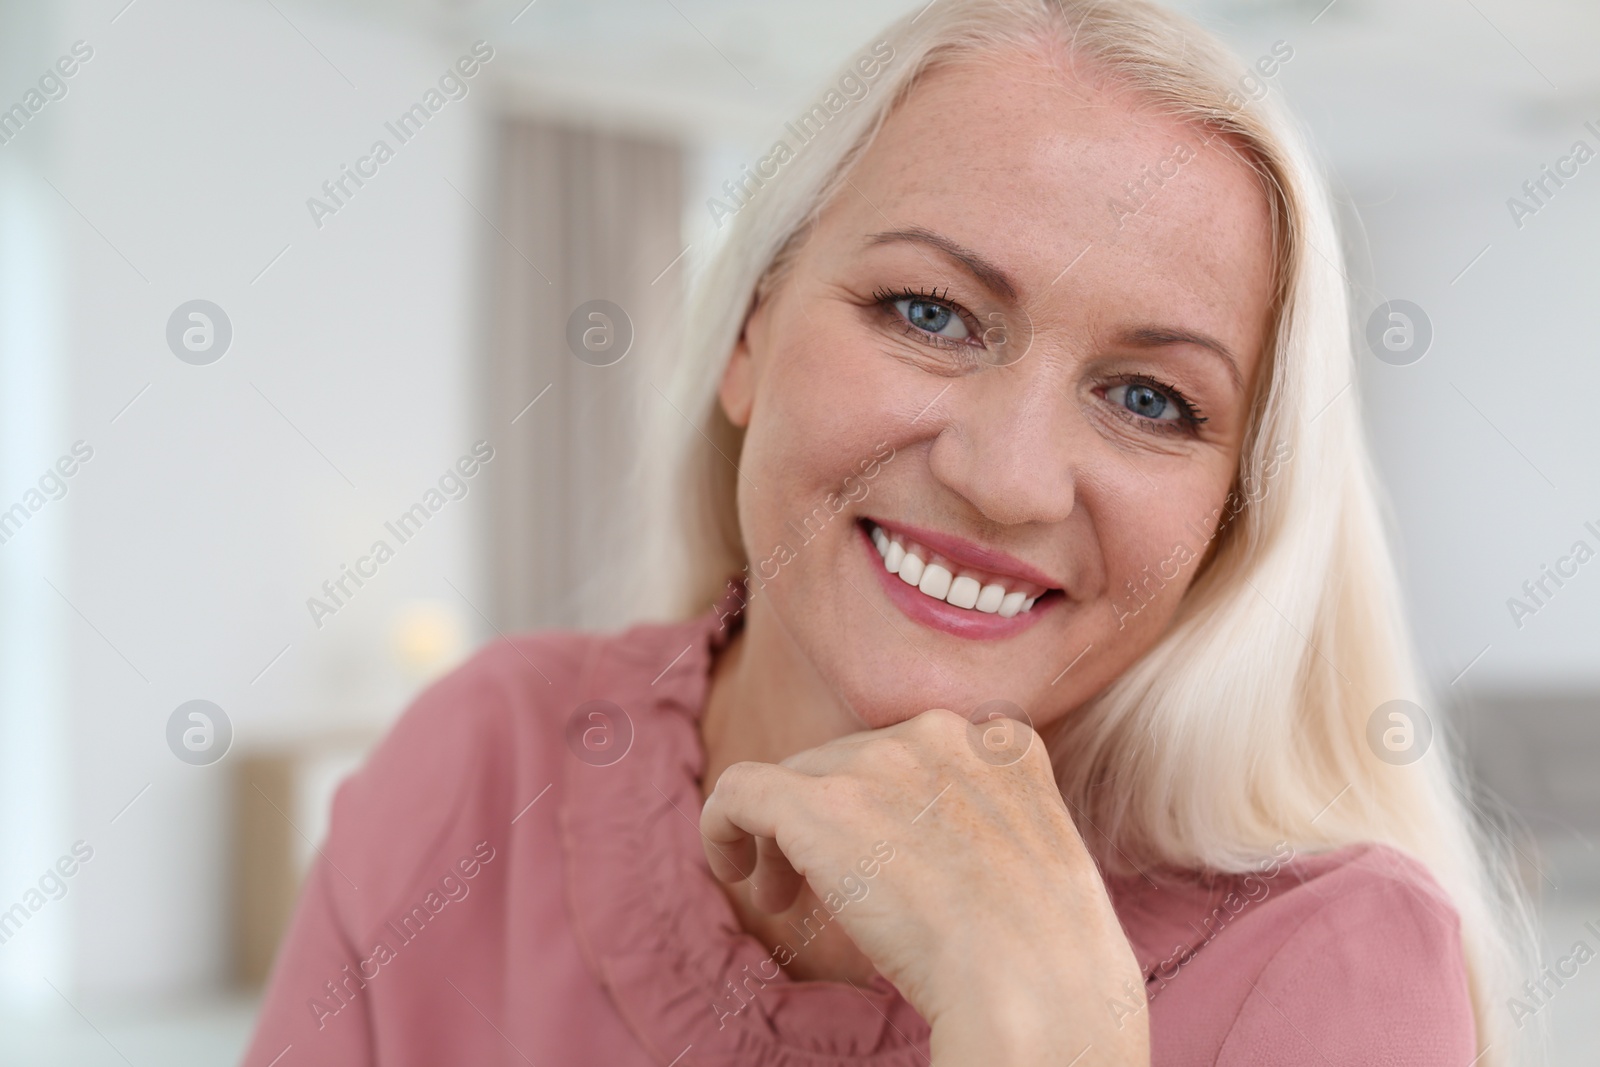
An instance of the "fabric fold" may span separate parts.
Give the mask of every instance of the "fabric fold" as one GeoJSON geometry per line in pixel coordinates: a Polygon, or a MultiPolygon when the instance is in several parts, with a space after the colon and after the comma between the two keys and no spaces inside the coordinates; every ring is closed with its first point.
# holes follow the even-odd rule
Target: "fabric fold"
{"type": "Polygon", "coordinates": [[[633,728],[628,755],[609,766],[594,766],[575,758],[566,760],[561,823],[570,915],[587,963],[637,1037],[663,1063],[717,1067],[911,1067],[928,1063],[929,1025],[881,975],[864,985],[827,981],[794,981],[776,965],[771,950],[743,929],[705,860],[698,828],[705,757],[697,732],[713,659],[737,627],[737,619],[714,611],[689,626],[664,627],[637,641],[611,645],[613,659],[594,662],[584,683],[586,699],[610,700],[625,711],[633,728]]]}

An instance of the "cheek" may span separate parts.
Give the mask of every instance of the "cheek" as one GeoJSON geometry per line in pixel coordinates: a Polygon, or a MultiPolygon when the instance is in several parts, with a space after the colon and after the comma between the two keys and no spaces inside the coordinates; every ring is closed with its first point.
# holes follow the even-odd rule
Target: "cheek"
{"type": "Polygon", "coordinates": [[[780,524],[792,516],[782,513],[784,507],[802,512],[832,494],[861,497],[861,465],[874,459],[878,444],[894,437],[909,399],[899,396],[908,390],[903,367],[872,348],[859,329],[850,329],[847,322],[826,326],[816,314],[803,333],[793,332],[775,341],[768,353],[744,447],[743,466],[751,481],[742,484],[754,514],[780,524]]]}
{"type": "Polygon", "coordinates": [[[1195,465],[1164,479],[1153,474],[1154,484],[1137,479],[1146,491],[1135,496],[1127,495],[1099,509],[1096,524],[1105,559],[1107,582],[1106,594],[1121,615],[1130,610],[1152,609],[1160,618],[1170,614],[1195,575],[1219,528],[1215,509],[1222,508],[1228,482],[1220,463],[1215,471],[1195,465]]]}
{"type": "Polygon", "coordinates": [[[889,355],[861,319],[860,310],[838,300],[816,299],[801,313],[785,317],[784,334],[774,337],[765,384],[765,399],[800,415],[814,434],[835,432],[864,417],[881,422],[894,407],[889,401],[906,367],[889,355]]]}

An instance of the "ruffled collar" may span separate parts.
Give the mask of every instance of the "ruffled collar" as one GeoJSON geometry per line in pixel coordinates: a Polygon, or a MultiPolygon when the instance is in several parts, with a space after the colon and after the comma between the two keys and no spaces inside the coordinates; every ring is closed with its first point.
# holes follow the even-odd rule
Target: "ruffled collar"
{"type": "Polygon", "coordinates": [[[723,607],[682,624],[637,627],[615,640],[601,641],[585,673],[581,698],[611,700],[625,710],[632,724],[632,747],[614,764],[599,767],[566,757],[561,819],[569,913],[586,961],[639,1041],[659,1063],[711,1067],[906,1067],[928,1063],[929,1025],[887,980],[877,975],[867,984],[793,980],[774,964],[772,952],[742,927],[705,860],[697,823],[703,806],[699,783],[706,762],[698,731],[713,659],[740,623],[737,614],[723,607]]]}

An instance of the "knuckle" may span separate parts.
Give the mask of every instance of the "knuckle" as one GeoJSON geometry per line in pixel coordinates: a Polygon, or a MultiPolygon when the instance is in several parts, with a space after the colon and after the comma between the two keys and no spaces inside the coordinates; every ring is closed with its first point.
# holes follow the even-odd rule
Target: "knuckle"
{"type": "Polygon", "coordinates": [[[1054,769],[1045,740],[1037,731],[1025,724],[1020,724],[1020,743],[1025,746],[1022,758],[1018,763],[1028,766],[1047,777],[1053,782],[1055,778],[1054,769]]]}
{"type": "Polygon", "coordinates": [[[946,708],[931,708],[917,715],[913,721],[919,735],[933,738],[937,740],[946,741],[964,736],[967,720],[954,711],[946,708]]]}
{"type": "Polygon", "coordinates": [[[721,797],[725,800],[748,789],[753,782],[759,765],[751,761],[739,761],[731,764],[720,773],[712,789],[712,798],[721,797]]]}

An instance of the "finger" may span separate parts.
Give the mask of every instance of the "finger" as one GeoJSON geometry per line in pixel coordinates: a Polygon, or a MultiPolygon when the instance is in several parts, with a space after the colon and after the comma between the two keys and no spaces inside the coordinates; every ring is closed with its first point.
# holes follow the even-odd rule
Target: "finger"
{"type": "Polygon", "coordinates": [[[708,862],[715,877],[724,882],[733,883],[743,880],[755,872],[759,856],[756,838],[780,839],[780,828],[786,828],[795,808],[795,797],[811,779],[804,774],[775,765],[755,762],[739,762],[724,770],[702,810],[700,826],[708,862]]]}
{"type": "Polygon", "coordinates": [[[831,739],[818,746],[798,752],[783,760],[780,765],[817,777],[848,769],[862,754],[887,738],[906,737],[915,729],[910,719],[889,726],[862,730],[831,739]]]}
{"type": "Polygon", "coordinates": [[[819,777],[840,771],[848,767],[851,760],[855,758],[867,740],[867,735],[850,735],[857,740],[846,743],[841,739],[835,739],[816,747],[798,752],[784,759],[780,766],[813,777],[819,777]]]}
{"type": "MultiPolygon", "coordinates": [[[[902,736],[917,729],[916,722],[924,712],[883,727],[867,728],[833,738],[808,751],[820,752],[860,745],[886,737],[902,736]]],[[[935,708],[929,710],[954,715],[949,709],[935,708]]]]}
{"type": "Polygon", "coordinates": [[[754,889],[752,900],[758,908],[770,914],[778,914],[789,909],[798,895],[806,879],[793,867],[775,839],[763,837],[758,839],[758,857],[756,871],[751,880],[754,889]]]}

